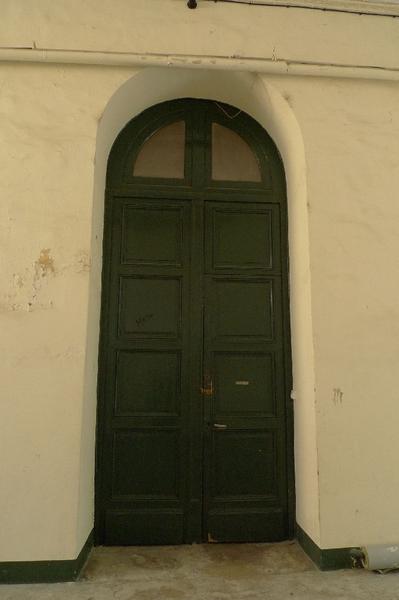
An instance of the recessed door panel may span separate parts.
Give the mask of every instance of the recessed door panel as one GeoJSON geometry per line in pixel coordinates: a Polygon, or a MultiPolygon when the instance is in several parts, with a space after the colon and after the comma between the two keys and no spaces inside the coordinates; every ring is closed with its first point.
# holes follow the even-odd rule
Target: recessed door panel
{"type": "Polygon", "coordinates": [[[214,304],[212,312],[213,332],[213,337],[226,339],[237,338],[248,338],[262,340],[273,340],[273,281],[266,281],[240,278],[215,278],[210,280],[211,290],[208,302],[214,304]]]}
{"type": "Polygon", "coordinates": [[[134,508],[135,509],[114,509],[108,510],[104,518],[103,533],[103,543],[106,545],[129,546],[134,542],[135,545],[151,545],[180,544],[184,543],[183,530],[184,532],[184,514],[182,510],[174,509],[158,509],[150,510],[134,508]]]}
{"type": "Polygon", "coordinates": [[[240,500],[248,498],[255,500],[272,495],[276,496],[276,455],[274,433],[265,431],[245,431],[228,430],[215,432],[213,436],[214,456],[212,491],[215,500],[231,501],[235,499],[240,500]]]}
{"type": "Polygon", "coordinates": [[[214,409],[215,417],[236,415],[261,416],[276,416],[276,409],[277,397],[275,385],[275,370],[274,357],[272,353],[219,352],[215,354],[214,362],[215,366],[214,379],[215,384],[214,397],[214,409]]]}
{"type": "Polygon", "coordinates": [[[137,205],[129,205],[124,208],[122,217],[123,221],[122,236],[122,264],[165,265],[182,266],[183,222],[183,212],[181,208],[154,205],[147,203],[147,206],[137,205]]]}
{"type": "Polygon", "coordinates": [[[177,499],[179,492],[178,487],[180,478],[179,435],[177,431],[132,430],[128,431],[117,431],[114,435],[113,460],[113,478],[112,493],[113,499],[124,496],[128,496],[132,499],[154,498],[165,499],[177,499]]]}
{"type": "Polygon", "coordinates": [[[246,272],[280,270],[279,246],[279,206],[273,206],[266,208],[261,205],[242,203],[236,203],[232,206],[227,206],[222,203],[209,203],[207,207],[207,230],[209,237],[207,245],[207,272],[230,271],[246,272]]]}
{"type": "Polygon", "coordinates": [[[119,330],[121,335],[131,335],[143,337],[170,337],[177,338],[180,334],[181,312],[181,283],[179,278],[151,277],[140,277],[122,277],[120,285],[120,309],[119,330]]]}
{"type": "Polygon", "coordinates": [[[180,414],[181,388],[181,361],[180,352],[128,351],[120,351],[117,355],[115,401],[115,416],[151,415],[176,415],[180,414]]]}

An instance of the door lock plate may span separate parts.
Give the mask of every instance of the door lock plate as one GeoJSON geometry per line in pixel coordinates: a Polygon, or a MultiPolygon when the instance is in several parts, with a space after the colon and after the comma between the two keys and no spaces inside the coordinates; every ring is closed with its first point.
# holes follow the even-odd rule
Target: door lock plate
{"type": "Polygon", "coordinates": [[[207,396],[212,396],[213,394],[213,388],[211,387],[202,387],[201,390],[202,395],[207,396]]]}
{"type": "Polygon", "coordinates": [[[212,396],[213,394],[213,384],[212,380],[210,376],[205,376],[204,379],[203,385],[201,388],[201,394],[205,396],[212,396]]]}

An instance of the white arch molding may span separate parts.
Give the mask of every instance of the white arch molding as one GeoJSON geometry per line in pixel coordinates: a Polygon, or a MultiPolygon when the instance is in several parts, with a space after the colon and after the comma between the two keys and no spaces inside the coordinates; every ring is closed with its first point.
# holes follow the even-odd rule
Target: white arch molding
{"type": "Polygon", "coordinates": [[[318,476],[315,404],[315,385],[311,307],[311,294],[305,152],[300,128],[292,109],[282,95],[265,75],[249,73],[165,68],[147,68],[136,72],[110,98],[99,123],[96,143],[91,250],[92,264],[90,283],[85,374],[85,399],[82,423],[80,486],[77,537],[83,543],[93,525],[94,503],[94,468],[97,370],[101,292],[102,245],[105,180],[108,156],[116,136],[130,120],[148,107],[164,101],[187,97],[208,99],[228,103],[248,113],[262,125],[275,142],[283,159],[287,183],[289,235],[289,274],[294,403],[295,445],[296,521],[316,543],[320,543],[318,476]]]}

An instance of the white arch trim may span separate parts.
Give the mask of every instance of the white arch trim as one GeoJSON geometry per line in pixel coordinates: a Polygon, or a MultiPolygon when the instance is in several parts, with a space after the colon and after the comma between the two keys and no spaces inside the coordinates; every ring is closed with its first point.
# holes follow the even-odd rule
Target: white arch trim
{"type": "Polygon", "coordinates": [[[109,153],[116,136],[132,118],[154,104],[169,100],[186,97],[211,99],[237,106],[258,121],[275,141],[284,162],[287,184],[289,232],[291,334],[294,393],[296,499],[296,518],[299,525],[316,543],[320,543],[319,501],[315,401],[315,376],[314,371],[308,221],[305,154],[301,131],[293,111],[281,94],[265,75],[251,73],[210,71],[206,70],[148,68],[137,71],[111,97],[99,122],[96,146],[92,227],[92,266],[89,303],[86,369],[86,396],[87,402],[82,421],[81,474],[78,522],[78,538],[83,541],[93,524],[94,478],[94,435],[99,327],[101,290],[102,242],[105,177],[109,153]],[[94,434],[88,436],[90,429],[94,434]]]}

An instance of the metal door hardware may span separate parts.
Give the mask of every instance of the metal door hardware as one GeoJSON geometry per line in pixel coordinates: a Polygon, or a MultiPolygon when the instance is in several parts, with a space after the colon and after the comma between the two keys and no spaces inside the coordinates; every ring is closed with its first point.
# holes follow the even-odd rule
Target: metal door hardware
{"type": "Polygon", "coordinates": [[[203,387],[201,387],[201,393],[206,396],[212,396],[213,394],[213,384],[212,379],[210,375],[206,375],[205,377],[204,375],[203,387]]]}

